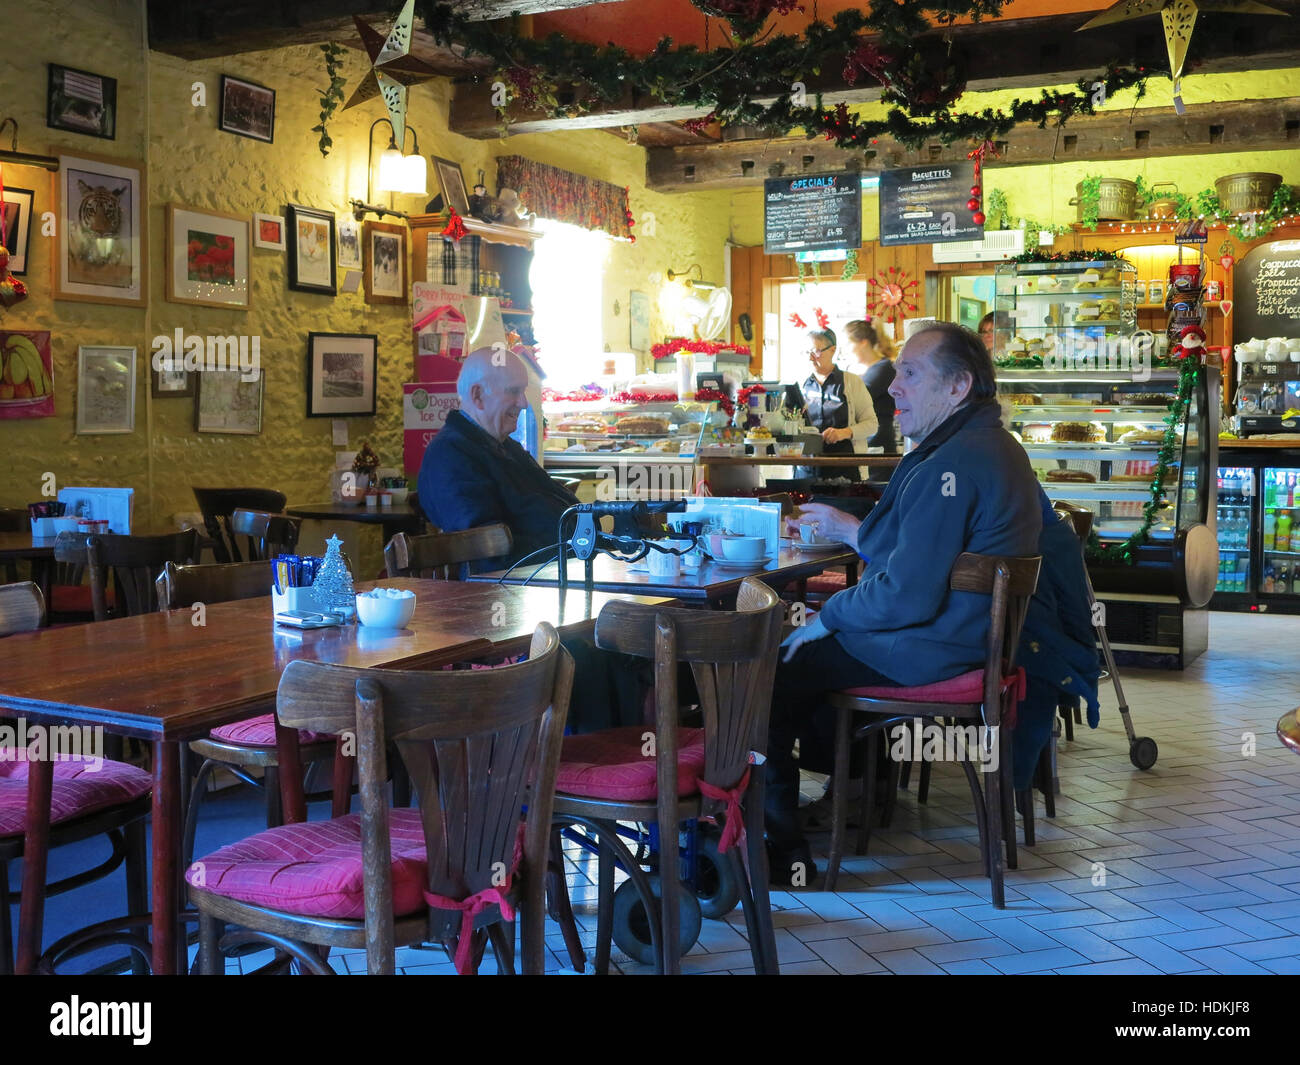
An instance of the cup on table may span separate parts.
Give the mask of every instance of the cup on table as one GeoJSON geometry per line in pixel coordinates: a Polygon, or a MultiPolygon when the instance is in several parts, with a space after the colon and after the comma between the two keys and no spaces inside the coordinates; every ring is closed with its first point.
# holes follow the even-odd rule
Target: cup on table
{"type": "Polygon", "coordinates": [[[819,536],[820,524],[817,522],[799,524],[799,530],[801,541],[805,544],[817,544],[820,540],[820,534],[819,536]]]}
{"type": "Polygon", "coordinates": [[[647,557],[647,566],[650,576],[674,578],[680,576],[681,570],[681,560],[680,556],[651,548],[647,557]]]}

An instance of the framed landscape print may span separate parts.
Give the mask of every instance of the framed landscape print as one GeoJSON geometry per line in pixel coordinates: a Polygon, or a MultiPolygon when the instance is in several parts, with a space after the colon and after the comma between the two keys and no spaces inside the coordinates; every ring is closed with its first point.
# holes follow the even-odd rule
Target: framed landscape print
{"type": "Polygon", "coordinates": [[[59,156],[60,168],[55,177],[55,210],[57,221],[57,239],[53,259],[55,299],[144,307],[147,298],[145,168],[138,162],[75,156],[59,156]]]}
{"type": "Polygon", "coordinates": [[[445,201],[444,205],[454,208],[459,215],[469,216],[468,194],[459,164],[449,160],[437,157],[431,157],[435,165],[445,201]]]}
{"type": "Polygon", "coordinates": [[[364,224],[363,237],[365,297],[367,304],[405,304],[407,300],[407,245],[405,226],[368,221],[364,224]]]}
{"type": "Polygon", "coordinates": [[[265,371],[259,369],[254,380],[245,381],[241,370],[206,370],[194,375],[197,379],[195,406],[196,414],[196,430],[200,432],[245,435],[259,435],[262,427],[262,406],[265,371]]]}
{"type": "Polygon", "coordinates": [[[116,97],[116,79],[54,64],[48,64],[47,127],[108,139],[115,139],[116,97]]]}
{"type": "Polygon", "coordinates": [[[122,434],[134,432],[136,352],[134,347],[83,346],[78,349],[78,376],[76,432],[81,435],[122,434]]]}
{"type": "Polygon", "coordinates": [[[224,74],[221,78],[221,93],[219,126],[224,131],[270,143],[273,141],[275,109],[275,90],[224,74]]]}
{"type": "Polygon", "coordinates": [[[334,417],[350,415],[374,415],[376,408],[377,335],[323,333],[311,332],[308,339],[307,380],[307,417],[334,417]]]}
{"type": "Polygon", "coordinates": [[[284,251],[286,247],[285,232],[285,218],[281,216],[275,216],[259,213],[254,213],[253,234],[255,247],[264,249],[284,251]]]}
{"type": "Polygon", "coordinates": [[[288,270],[289,288],[293,290],[331,295],[336,295],[335,218],[333,212],[290,204],[287,209],[288,270]]]}
{"type": "Polygon", "coordinates": [[[30,246],[30,233],[34,195],[34,191],[4,185],[3,198],[0,202],[0,244],[7,248],[10,254],[9,271],[17,276],[27,272],[27,257],[30,246]]]}
{"type": "Polygon", "coordinates": [[[244,217],[170,204],[166,208],[168,265],[166,299],[172,302],[247,310],[250,304],[249,223],[244,217]]]}

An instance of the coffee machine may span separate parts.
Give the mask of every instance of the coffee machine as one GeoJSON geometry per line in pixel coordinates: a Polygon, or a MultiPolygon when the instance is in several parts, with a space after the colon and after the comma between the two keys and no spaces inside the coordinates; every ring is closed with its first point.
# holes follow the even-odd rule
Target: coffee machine
{"type": "Polygon", "coordinates": [[[1300,396],[1300,362],[1252,362],[1240,362],[1240,375],[1236,398],[1239,432],[1242,437],[1267,433],[1300,432],[1300,396]]]}

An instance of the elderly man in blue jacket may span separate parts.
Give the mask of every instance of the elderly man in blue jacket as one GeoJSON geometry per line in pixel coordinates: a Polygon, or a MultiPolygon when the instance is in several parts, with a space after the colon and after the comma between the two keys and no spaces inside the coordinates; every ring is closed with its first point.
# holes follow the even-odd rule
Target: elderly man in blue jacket
{"type": "Polygon", "coordinates": [[[938,322],[917,332],[903,347],[889,392],[896,400],[901,431],[916,445],[898,466],[878,506],[862,521],[820,503],[804,507],[793,523],[820,522],[821,534],[853,545],[867,564],[860,582],[833,595],[811,623],[796,630],[785,642],[775,681],[767,760],[767,824],[773,880],[808,883],[816,872],[798,817],[798,767],[819,760],[816,750],[830,736],[832,719],[824,704],[825,692],[866,685],[912,686],[941,681],[981,667],[987,647],[988,597],[949,589],[949,575],[962,552],[1028,557],[1036,554],[1042,525],[1038,483],[1024,450],[1001,425],[993,363],[977,334],[955,324],[938,322]],[[792,756],[796,738],[800,741],[800,762],[792,756]]]}

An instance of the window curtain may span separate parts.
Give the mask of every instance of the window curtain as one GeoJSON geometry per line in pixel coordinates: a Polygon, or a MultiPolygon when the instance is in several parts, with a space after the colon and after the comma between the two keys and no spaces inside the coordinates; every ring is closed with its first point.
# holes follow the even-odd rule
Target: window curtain
{"type": "Polygon", "coordinates": [[[540,217],[604,232],[618,239],[632,239],[627,190],[613,184],[526,159],[520,156],[505,156],[498,159],[498,189],[510,188],[517,191],[522,205],[540,217]]]}

